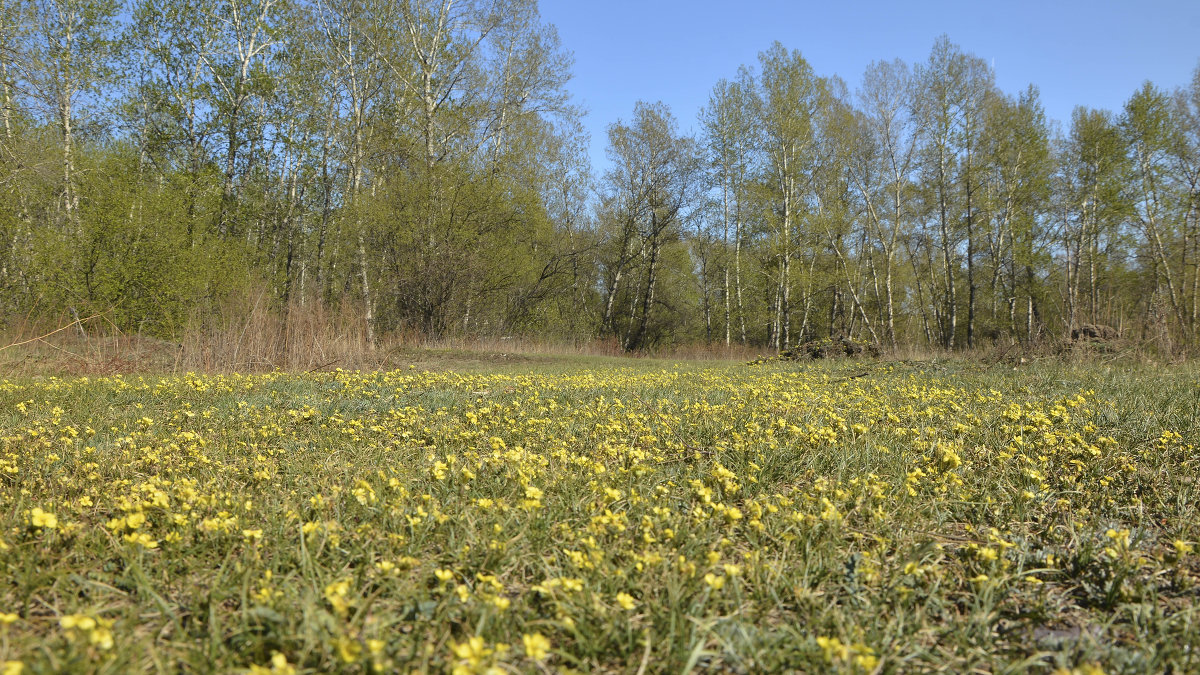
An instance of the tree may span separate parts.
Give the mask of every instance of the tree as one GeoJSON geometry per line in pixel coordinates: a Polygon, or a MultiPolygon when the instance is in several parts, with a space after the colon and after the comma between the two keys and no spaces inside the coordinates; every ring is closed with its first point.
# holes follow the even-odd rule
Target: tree
{"type": "Polygon", "coordinates": [[[222,198],[215,225],[218,236],[232,238],[240,235],[237,211],[241,194],[241,179],[251,174],[262,157],[262,152],[255,158],[253,145],[264,141],[266,119],[262,113],[276,85],[270,71],[272,55],[278,46],[285,5],[279,0],[227,0],[221,6],[205,5],[201,18],[210,34],[215,36],[216,45],[201,56],[209,76],[210,103],[216,111],[218,132],[223,138],[223,164],[222,198]]]}
{"type": "Polygon", "coordinates": [[[14,2],[0,6],[0,119],[3,123],[3,147],[0,156],[10,162],[16,152],[14,147],[18,112],[16,98],[17,97],[15,76],[20,69],[24,55],[21,46],[25,39],[29,21],[27,15],[29,7],[26,3],[14,2]]]}
{"type": "Polygon", "coordinates": [[[710,183],[720,194],[720,203],[723,261],[724,340],[727,345],[731,343],[735,309],[741,342],[747,342],[745,309],[742,290],[742,254],[745,219],[743,212],[751,168],[759,145],[758,131],[753,115],[757,107],[755,85],[748,71],[742,67],[735,81],[721,80],[714,86],[707,107],[701,110],[700,118],[710,183]],[[731,225],[733,238],[733,261],[729,260],[731,225]]]}
{"type": "Polygon", "coordinates": [[[852,338],[860,326],[869,333],[873,344],[879,345],[880,339],[865,303],[868,273],[874,264],[873,252],[867,243],[870,228],[862,217],[865,205],[854,186],[853,169],[865,135],[861,117],[851,106],[846,86],[836,77],[827,80],[828,95],[822,101],[817,119],[819,128],[817,160],[813,173],[813,192],[815,204],[812,227],[824,233],[823,244],[832,255],[829,286],[832,290],[829,326],[830,337],[840,333],[852,338]]]}
{"type": "MultiPolygon", "coordinates": [[[[772,215],[775,226],[775,253],[777,272],[771,345],[779,349],[790,347],[793,276],[791,268],[792,259],[801,252],[809,252],[811,263],[816,250],[801,227],[807,206],[817,142],[814,122],[826,86],[798,51],[788,51],[777,41],[769,50],[760,54],[759,106],[756,121],[762,131],[762,146],[765,159],[764,180],[774,206],[772,215]]],[[[811,277],[804,291],[805,320],[812,303],[811,277]]]]}
{"type": "Polygon", "coordinates": [[[1196,334],[1200,327],[1200,67],[1196,67],[1189,88],[1178,90],[1174,97],[1175,115],[1180,128],[1173,156],[1185,201],[1182,211],[1182,240],[1179,247],[1180,268],[1183,276],[1181,288],[1186,297],[1184,305],[1190,304],[1190,310],[1187,314],[1192,343],[1196,341],[1196,334]],[[1186,277],[1189,273],[1191,277],[1190,285],[1186,277]]]}
{"type": "Polygon", "coordinates": [[[18,77],[25,67],[26,58],[27,32],[30,27],[29,11],[31,7],[28,3],[14,2],[0,5],[0,121],[3,125],[0,137],[0,202],[0,270],[0,315],[14,302],[15,290],[28,266],[28,243],[30,235],[29,191],[26,186],[26,163],[30,158],[25,148],[23,129],[28,116],[18,100],[18,77]]]}
{"type": "Polygon", "coordinates": [[[661,337],[659,285],[668,248],[679,242],[701,186],[699,151],[694,139],[679,134],[676,121],[665,104],[637,102],[631,124],[616,123],[609,127],[609,157],[614,166],[604,175],[600,217],[609,227],[607,254],[603,264],[607,278],[604,322],[610,332],[618,337],[626,351],[639,350],[661,337]],[[624,315],[617,315],[617,299],[622,297],[630,309],[624,315]],[[621,286],[628,275],[630,287],[621,286]]]}
{"type": "Polygon", "coordinates": [[[1180,327],[1186,326],[1180,294],[1179,282],[1182,272],[1167,252],[1180,234],[1175,226],[1174,210],[1178,208],[1179,195],[1175,193],[1169,158],[1172,149],[1178,146],[1178,130],[1169,97],[1148,82],[1126,102],[1120,125],[1132,155],[1136,196],[1134,202],[1134,216],[1144,238],[1151,262],[1153,288],[1148,309],[1151,322],[1160,321],[1155,301],[1165,287],[1169,305],[1180,327]]]}
{"type": "Polygon", "coordinates": [[[862,134],[855,160],[850,164],[851,176],[864,204],[866,220],[872,239],[881,252],[883,279],[886,333],[892,349],[898,348],[895,324],[894,264],[899,236],[911,226],[910,199],[916,155],[917,134],[911,108],[911,72],[904,62],[898,60],[891,62],[876,62],[867,68],[858,96],[861,109],[861,124],[862,134]]]}
{"type": "Polygon", "coordinates": [[[917,68],[916,78],[919,95],[916,99],[916,108],[923,132],[923,178],[937,225],[938,246],[941,256],[944,303],[935,311],[941,331],[942,347],[953,349],[957,340],[959,301],[958,292],[959,246],[966,239],[966,279],[968,287],[967,345],[973,344],[976,295],[977,288],[975,279],[976,227],[979,206],[978,145],[986,101],[993,92],[993,76],[986,62],[965,53],[945,36],[936,41],[928,61],[917,68]]]}
{"type": "Polygon", "coordinates": [[[992,271],[991,283],[992,317],[995,321],[997,295],[1007,277],[1008,285],[1007,296],[1009,328],[1013,335],[1019,334],[1016,318],[1017,299],[1024,296],[1024,341],[1031,344],[1035,338],[1035,322],[1040,315],[1039,300],[1042,290],[1038,287],[1036,270],[1048,268],[1042,259],[1047,240],[1044,229],[1050,194],[1051,159],[1048,129],[1036,88],[1030,87],[1017,98],[995,95],[989,103],[981,139],[981,167],[995,201],[991,209],[992,222],[987,224],[986,239],[992,271]]]}
{"type": "Polygon", "coordinates": [[[541,201],[550,184],[543,160],[559,152],[561,139],[573,132],[577,112],[564,93],[571,59],[562,51],[554,31],[542,25],[530,0],[495,1],[474,3],[405,2],[393,8],[401,20],[394,35],[384,30],[375,46],[393,86],[384,90],[381,107],[388,114],[369,127],[377,134],[377,162],[370,168],[372,201],[401,217],[377,218],[368,229],[366,243],[374,243],[380,285],[390,296],[379,301],[389,311],[383,325],[414,325],[429,333],[449,330],[451,316],[458,315],[461,328],[488,326],[491,331],[507,321],[492,303],[528,278],[526,266],[545,269],[551,227],[541,201]]]}
{"type": "Polygon", "coordinates": [[[1111,266],[1121,264],[1124,235],[1122,225],[1130,207],[1127,196],[1130,167],[1124,140],[1111,113],[1078,107],[1073,112],[1070,132],[1060,156],[1063,192],[1061,198],[1067,205],[1067,217],[1064,225],[1068,308],[1068,327],[1073,330],[1079,322],[1080,307],[1087,324],[1112,323],[1111,305],[1106,306],[1105,298],[1113,294],[1111,266]],[[1110,293],[1101,292],[1107,285],[1110,293]]]}
{"type": "Polygon", "coordinates": [[[219,44],[216,29],[205,17],[215,12],[206,0],[139,0],[133,7],[132,20],[125,32],[128,62],[139,73],[126,95],[126,125],[136,129],[142,154],[158,176],[173,182],[186,204],[185,220],[190,246],[199,246],[218,216],[220,180],[212,160],[219,121],[209,96],[212,84],[206,62],[219,44]]]}
{"type": "Polygon", "coordinates": [[[61,197],[59,201],[64,217],[72,228],[79,229],[75,158],[78,131],[96,109],[113,72],[113,56],[116,45],[116,19],[119,9],[118,0],[34,0],[25,78],[31,96],[44,116],[52,121],[61,141],[61,197]]]}

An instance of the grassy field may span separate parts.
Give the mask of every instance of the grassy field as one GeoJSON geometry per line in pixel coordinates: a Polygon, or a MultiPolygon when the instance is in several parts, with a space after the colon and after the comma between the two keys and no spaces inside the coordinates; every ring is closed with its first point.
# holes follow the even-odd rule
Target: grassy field
{"type": "Polygon", "coordinates": [[[1200,494],[1200,372],[1195,367],[985,366],[967,363],[766,364],[532,360],[498,364],[483,360],[467,369],[212,376],[36,378],[0,382],[0,673],[83,672],[455,672],[843,672],[1200,673],[1200,494]]]}

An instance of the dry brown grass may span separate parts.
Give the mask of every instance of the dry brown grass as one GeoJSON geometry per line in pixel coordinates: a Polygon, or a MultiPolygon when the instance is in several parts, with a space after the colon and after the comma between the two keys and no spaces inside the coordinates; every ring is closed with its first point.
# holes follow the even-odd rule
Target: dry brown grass
{"type": "MultiPolygon", "coordinates": [[[[490,367],[504,364],[569,362],[583,358],[747,362],[776,353],[771,348],[719,343],[687,343],[636,354],[625,354],[615,339],[554,340],[532,336],[445,336],[434,338],[411,332],[388,333],[372,343],[367,338],[364,321],[357,308],[346,305],[333,308],[316,302],[292,303],[285,312],[272,307],[265,292],[229,300],[218,313],[193,317],[177,342],[122,332],[105,314],[77,318],[66,316],[11,321],[8,330],[0,333],[0,377],[47,375],[99,375],[119,373],[205,373],[382,369],[415,365],[433,370],[490,367]]],[[[885,360],[925,362],[951,359],[971,361],[990,366],[1020,366],[1037,361],[1087,363],[1121,361],[1152,362],[1165,360],[1146,345],[1127,343],[1111,349],[1046,342],[1032,347],[1019,344],[998,344],[951,352],[908,345],[882,355],[885,360]]]]}
{"type": "Polygon", "coordinates": [[[228,303],[216,316],[195,317],[177,341],[123,333],[104,314],[80,318],[60,317],[18,321],[0,336],[0,377],[15,377],[45,375],[103,375],[119,373],[204,373],[284,371],[301,372],[334,369],[365,370],[416,365],[428,369],[471,368],[506,364],[567,362],[581,358],[614,359],[646,358],[698,361],[748,361],[772,351],[743,345],[686,344],[635,355],[624,354],[614,339],[559,341],[527,336],[500,337],[450,336],[432,338],[414,333],[391,333],[369,343],[361,316],[349,308],[330,308],[316,303],[294,304],[285,312],[271,309],[262,297],[251,297],[228,303]]]}
{"type": "Polygon", "coordinates": [[[379,349],[368,341],[364,321],[347,307],[329,308],[318,302],[293,303],[283,312],[271,309],[264,293],[230,302],[216,317],[196,317],[181,337],[173,369],[198,372],[259,372],[279,369],[291,372],[317,370],[335,367],[352,368],[378,367],[379,349]]]}
{"type": "Polygon", "coordinates": [[[139,370],[161,371],[173,356],[173,345],[167,341],[122,333],[105,315],[93,315],[76,319],[62,317],[36,320],[25,318],[14,322],[0,337],[0,376],[109,374],[139,370]]]}

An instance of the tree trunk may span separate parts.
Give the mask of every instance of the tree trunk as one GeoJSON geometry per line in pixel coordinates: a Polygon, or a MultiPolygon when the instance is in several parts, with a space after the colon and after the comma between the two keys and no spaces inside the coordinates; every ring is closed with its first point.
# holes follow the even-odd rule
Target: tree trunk
{"type": "Polygon", "coordinates": [[[730,208],[729,210],[729,188],[727,178],[722,184],[723,202],[723,248],[722,248],[724,264],[724,302],[725,324],[725,346],[730,346],[732,337],[731,322],[730,277],[730,271],[728,263],[730,208]]]}
{"type": "MultiPolygon", "coordinates": [[[[790,178],[785,178],[783,233],[783,251],[781,275],[781,286],[782,284],[780,319],[781,323],[781,348],[785,350],[790,347],[790,301],[791,279],[790,275],[792,224],[793,219],[791,197],[794,185],[790,178]]],[[[785,161],[784,169],[786,174],[788,167],[785,161]]]]}
{"type": "Polygon", "coordinates": [[[939,223],[941,231],[941,245],[945,272],[946,290],[946,303],[947,323],[943,332],[943,346],[951,351],[955,345],[955,337],[957,325],[957,299],[953,265],[953,243],[951,238],[948,219],[947,178],[946,158],[944,149],[939,149],[939,182],[938,186],[939,198],[939,223]]]}
{"type": "Polygon", "coordinates": [[[74,184],[75,167],[74,162],[74,144],[72,120],[72,102],[69,94],[64,93],[60,105],[59,113],[60,117],[60,128],[62,136],[62,165],[64,210],[67,221],[76,237],[80,234],[79,229],[81,225],[76,212],[78,204],[74,184]]]}
{"type": "Polygon", "coordinates": [[[975,242],[974,235],[973,188],[971,180],[972,174],[972,157],[969,150],[966,159],[965,187],[966,191],[966,207],[967,257],[968,306],[967,325],[967,348],[974,348],[974,343],[976,288],[974,273],[975,242]]]}

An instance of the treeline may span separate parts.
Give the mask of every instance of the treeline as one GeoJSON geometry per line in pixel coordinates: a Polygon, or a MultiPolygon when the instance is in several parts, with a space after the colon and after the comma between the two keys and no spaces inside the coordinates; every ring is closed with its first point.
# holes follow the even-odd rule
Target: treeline
{"type": "Polygon", "coordinates": [[[197,322],[218,321],[227,300],[265,287],[278,311],[292,311],[311,302],[359,311],[374,339],[386,331],[521,331],[537,327],[552,300],[563,302],[578,231],[584,231],[587,177],[578,113],[564,89],[572,62],[553,28],[542,23],[533,0],[417,1],[395,0],[55,0],[3,2],[0,38],[4,133],[0,164],[0,309],[7,316],[109,313],[120,328],[173,337],[197,322]]]}
{"type": "Polygon", "coordinates": [[[1077,108],[1065,130],[1047,120],[1034,87],[1012,94],[999,91],[989,64],[942,38],[921,64],[876,62],[853,90],[840,79],[817,75],[800,54],[776,44],[715,88],[690,135],[663,104],[642,103],[608,130],[609,169],[592,177],[577,109],[567,91],[572,58],[531,0],[86,0],[18,0],[0,6],[0,192],[0,318],[104,315],[122,330],[171,337],[227,320],[238,298],[261,297],[282,317],[314,306],[356,315],[371,342],[395,332],[612,340],[628,351],[684,342],[785,346],[842,333],[887,347],[958,348],[1064,339],[1083,325],[1102,326],[1170,350],[1195,348],[1200,306],[1200,70],[1188,89],[1168,93],[1147,83],[1117,112],[1077,108]]]}
{"type": "Polygon", "coordinates": [[[1047,121],[1034,86],[1012,95],[997,90],[990,66],[942,37],[924,63],[877,62],[868,69],[854,93],[839,78],[818,76],[799,53],[776,44],[731,80],[718,81],[700,118],[699,138],[682,137],[663,107],[639,105],[632,124],[610,128],[612,168],[605,176],[598,222],[603,290],[607,297],[602,325],[631,348],[684,326],[708,340],[747,342],[782,347],[816,337],[843,334],[892,348],[906,345],[947,349],[1068,339],[1076,332],[1151,342],[1162,350],[1195,346],[1200,303],[1200,69],[1188,90],[1165,92],[1148,83],[1132,94],[1121,114],[1077,107],[1065,133],[1047,121]]]}

